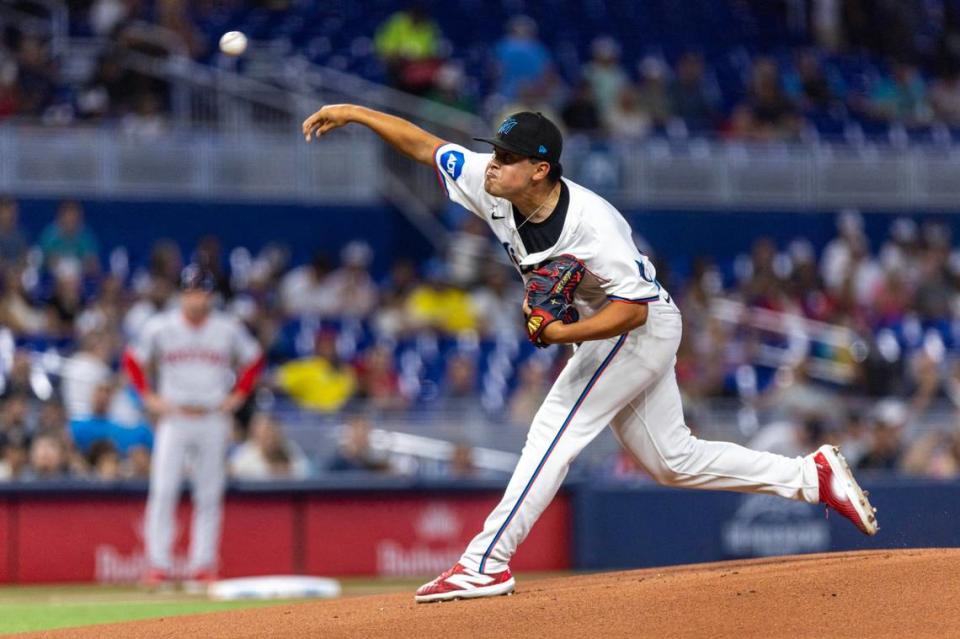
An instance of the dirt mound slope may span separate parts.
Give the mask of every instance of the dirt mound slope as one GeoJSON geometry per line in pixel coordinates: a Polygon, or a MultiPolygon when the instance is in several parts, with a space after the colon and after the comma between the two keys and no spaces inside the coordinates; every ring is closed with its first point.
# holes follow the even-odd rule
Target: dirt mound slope
{"type": "Polygon", "coordinates": [[[424,605],[414,604],[411,593],[372,596],[99,626],[43,633],[32,636],[135,639],[143,637],[270,638],[329,637],[361,638],[394,637],[557,637],[786,638],[824,637],[877,638],[887,637],[936,638],[960,636],[960,549],[923,549],[823,554],[649,569],[534,580],[519,579],[515,596],[424,605]]]}

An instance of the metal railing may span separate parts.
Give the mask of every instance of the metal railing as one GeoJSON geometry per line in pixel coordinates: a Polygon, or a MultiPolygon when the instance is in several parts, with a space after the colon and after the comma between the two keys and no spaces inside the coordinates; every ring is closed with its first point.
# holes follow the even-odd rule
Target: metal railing
{"type": "Polygon", "coordinates": [[[136,200],[163,198],[214,199],[224,201],[246,201],[255,200],[370,204],[382,202],[381,149],[370,133],[360,129],[351,129],[318,145],[306,145],[299,133],[269,135],[252,131],[240,137],[207,132],[169,131],[155,137],[140,132],[89,127],[62,129],[42,127],[0,126],[0,191],[18,195],[64,197],[122,197],[136,200]]]}
{"type": "Polygon", "coordinates": [[[0,2],[0,26],[9,26],[19,31],[42,36],[49,38],[50,52],[54,57],[61,55],[66,49],[69,25],[69,15],[66,5],[60,0],[21,0],[16,8],[0,2]]]}

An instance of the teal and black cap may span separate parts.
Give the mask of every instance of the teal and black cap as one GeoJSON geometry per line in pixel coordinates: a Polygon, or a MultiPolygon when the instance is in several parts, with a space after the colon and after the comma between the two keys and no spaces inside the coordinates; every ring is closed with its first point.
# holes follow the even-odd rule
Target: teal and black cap
{"type": "Polygon", "coordinates": [[[478,141],[488,142],[496,147],[519,155],[542,160],[559,166],[562,149],[562,134],[556,125],[540,113],[527,111],[513,114],[506,118],[497,130],[495,137],[483,138],[473,138],[478,141]]]}

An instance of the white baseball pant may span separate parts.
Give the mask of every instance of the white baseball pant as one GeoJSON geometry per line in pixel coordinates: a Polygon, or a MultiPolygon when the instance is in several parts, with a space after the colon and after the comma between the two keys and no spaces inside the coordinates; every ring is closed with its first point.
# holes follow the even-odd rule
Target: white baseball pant
{"type": "Polygon", "coordinates": [[[609,424],[621,443],[656,481],[664,485],[772,494],[817,504],[818,498],[817,470],[810,456],[793,458],[751,450],[729,442],[703,441],[693,436],[684,422],[682,402],[674,371],[675,357],[682,333],[681,313],[672,302],[659,301],[650,305],[647,323],[624,336],[583,343],[568,362],[533,420],[519,461],[503,497],[486,520],[482,531],[471,541],[460,561],[466,568],[491,573],[503,571],[519,545],[556,494],[574,458],[609,424]]]}
{"type": "Polygon", "coordinates": [[[222,503],[226,480],[225,459],[231,425],[230,417],[217,411],[198,417],[178,415],[161,419],[158,424],[151,466],[150,484],[146,510],[146,547],[148,561],[152,567],[173,571],[173,545],[175,541],[175,515],[187,462],[190,461],[193,514],[188,570],[216,569],[222,517],[222,503]]]}

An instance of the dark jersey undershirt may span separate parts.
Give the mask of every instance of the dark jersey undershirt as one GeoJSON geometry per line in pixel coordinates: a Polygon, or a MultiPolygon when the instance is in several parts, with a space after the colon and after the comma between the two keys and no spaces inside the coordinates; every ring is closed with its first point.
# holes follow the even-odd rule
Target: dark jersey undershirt
{"type": "Polygon", "coordinates": [[[525,218],[514,205],[513,210],[514,219],[525,248],[528,254],[538,253],[554,246],[559,239],[563,229],[569,203],[569,194],[567,186],[561,181],[560,194],[556,205],[551,215],[544,222],[536,223],[529,221],[524,222],[525,218]]]}

